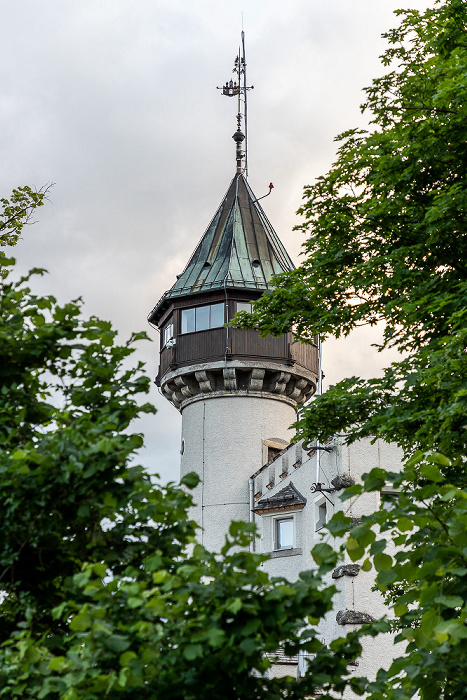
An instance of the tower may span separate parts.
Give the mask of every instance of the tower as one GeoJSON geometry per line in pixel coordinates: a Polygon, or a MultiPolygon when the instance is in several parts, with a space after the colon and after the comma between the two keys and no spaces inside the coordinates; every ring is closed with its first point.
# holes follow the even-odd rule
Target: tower
{"type": "Polygon", "coordinates": [[[290,442],[297,407],[315,392],[318,369],[318,348],[294,343],[292,334],[262,338],[257,331],[232,328],[225,325],[241,310],[246,310],[272,285],[274,275],[294,268],[291,260],[247,182],[245,136],[241,129],[246,113],[245,51],[237,56],[234,69],[238,82],[231,81],[222,88],[223,94],[238,97],[237,129],[233,136],[236,146],[236,172],[218,209],[185,268],[172,287],[160,299],[147,318],[161,330],[160,364],[156,382],[165,396],[182,413],[181,476],[193,470],[199,474],[201,481],[194,493],[196,505],[194,516],[202,528],[201,541],[210,549],[219,551],[231,520],[251,520],[253,492],[250,477],[257,467],[290,442]]]}

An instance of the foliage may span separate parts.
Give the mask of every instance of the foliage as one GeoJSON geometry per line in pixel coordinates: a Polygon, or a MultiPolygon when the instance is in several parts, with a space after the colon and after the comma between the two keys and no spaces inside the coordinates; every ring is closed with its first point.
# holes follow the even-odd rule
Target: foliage
{"type": "Polygon", "coordinates": [[[24,186],[14,189],[9,199],[5,198],[0,198],[0,203],[2,207],[2,212],[0,215],[0,245],[3,246],[16,244],[21,234],[22,229],[25,224],[31,223],[31,219],[34,209],[43,205],[48,193],[50,186],[35,190],[28,186],[24,186]]]}
{"type": "Polygon", "coordinates": [[[379,438],[400,444],[407,460],[400,476],[373,469],[362,484],[348,490],[347,497],[382,488],[390,480],[402,491],[391,503],[352,528],[350,519],[338,514],[327,526],[335,536],[347,534],[347,555],[365,569],[376,568],[376,586],[394,612],[398,638],[408,641],[407,651],[371,684],[360,683],[374,700],[393,698],[456,698],[465,696],[467,619],[466,554],[467,501],[465,457],[467,446],[467,11],[466,0],[446,0],[425,11],[399,11],[401,26],[385,35],[390,45],[382,58],[388,72],[366,89],[365,111],[370,114],[370,130],[350,130],[338,137],[338,157],[329,173],[305,189],[300,229],[308,235],[300,268],[276,278],[276,287],[255,303],[252,316],[241,313],[236,324],[278,335],[293,328],[299,340],[312,343],[314,335],[344,337],[361,324],[382,324],[384,334],[381,349],[392,347],[401,351],[401,359],[386,368],[382,377],[366,380],[353,376],[334,386],[302,410],[297,426],[299,438],[323,440],[342,432],[349,443],[362,437],[379,438]]]}
{"type": "Polygon", "coordinates": [[[142,467],[132,464],[143,439],[131,426],[140,413],[154,413],[154,407],[139,400],[150,388],[140,363],[131,369],[129,362],[133,343],[146,334],[136,334],[121,346],[110,324],[96,318],[82,319],[80,300],[61,305],[51,296],[37,296],[30,289],[30,276],[12,282],[13,260],[1,257],[0,316],[0,518],[3,526],[0,547],[0,698],[93,699],[104,697],[175,698],[302,698],[314,693],[317,685],[345,687],[348,680],[348,662],[361,652],[357,635],[334,643],[331,659],[311,628],[330,608],[334,588],[323,589],[322,577],[335,565],[336,554],[324,544],[316,550],[317,572],[303,574],[296,583],[271,578],[260,568],[266,557],[247,552],[252,535],[251,525],[233,524],[221,555],[209,553],[195,541],[195,524],[187,516],[192,500],[187,490],[197,484],[196,474],[188,475],[181,485],[154,486],[142,467]],[[280,645],[290,654],[304,651],[317,654],[307,677],[300,683],[290,678],[270,679],[265,675],[280,645]]]}
{"type": "MultiPolygon", "coordinates": [[[[346,544],[348,555],[352,561],[364,559],[363,570],[376,569],[376,588],[384,595],[395,616],[391,627],[397,632],[396,641],[408,641],[406,655],[394,661],[387,672],[380,669],[377,679],[367,687],[371,700],[411,697],[417,690],[425,700],[464,698],[467,669],[467,492],[446,482],[441,469],[448,466],[446,458],[438,454],[428,456],[420,453],[410,458],[401,474],[392,474],[376,468],[363,478],[363,484],[346,489],[345,499],[362,493],[382,490],[389,480],[399,494],[386,497],[385,508],[364,518],[362,524],[351,529],[346,544]]],[[[328,524],[334,535],[348,531],[348,518],[340,514],[328,524]]]]}
{"type": "MultiPolygon", "coordinates": [[[[10,638],[0,659],[0,676],[4,684],[0,697],[58,697],[66,700],[123,697],[163,698],[304,698],[316,690],[317,682],[326,680],[325,670],[318,679],[309,675],[301,684],[291,678],[267,680],[263,675],[271,664],[266,654],[273,655],[282,643],[291,654],[301,649],[318,652],[322,646],[311,631],[303,632],[304,614],[320,617],[330,606],[333,590],[320,591],[319,575],[303,575],[297,583],[291,584],[282,579],[272,579],[258,566],[266,557],[237,550],[250,541],[245,524],[232,523],[231,535],[219,558],[196,544],[191,556],[186,556],[165,567],[161,550],[142,559],[140,570],[128,568],[124,577],[109,577],[104,565],[87,565],[73,578],[73,593],[80,601],[71,600],[54,611],[55,617],[66,620],[67,630],[59,645],[52,645],[48,636],[36,637],[28,630],[10,638]]],[[[348,661],[360,652],[358,641],[339,645],[328,678],[345,685],[338,674],[346,675],[348,661]]],[[[320,575],[336,560],[331,554],[326,565],[321,566],[320,575]]]]}
{"type": "MultiPolygon", "coordinates": [[[[448,0],[423,13],[413,10],[402,13],[401,26],[385,35],[390,43],[382,62],[393,69],[367,87],[364,108],[371,116],[372,131],[351,130],[338,137],[338,158],[329,173],[305,189],[301,213],[305,220],[298,228],[309,236],[304,246],[305,259],[298,269],[276,278],[276,288],[256,303],[252,317],[242,316],[242,324],[278,335],[293,327],[298,339],[311,343],[315,334],[345,336],[359,325],[381,323],[385,332],[382,347],[396,346],[406,356],[387,368],[382,378],[365,381],[355,377],[336,385],[302,414],[298,427],[301,436],[318,435],[322,440],[345,428],[349,441],[375,435],[399,443],[409,457],[415,449],[442,451],[458,467],[467,448],[464,416],[467,405],[466,307],[467,287],[467,11],[465,0],[448,0]]],[[[464,469],[452,470],[452,478],[464,484],[464,469]]]]}
{"type": "MultiPolygon", "coordinates": [[[[59,306],[53,297],[38,297],[31,292],[25,278],[16,283],[4,279],[0,293],[0,430],[1,452],[0,509],[3,533],[0,549],[0,575],[6,598],[2,605],[2,628],[8,631],[28,609],[29,622],[36,629],[51,629],[50,611],[66,597],[63,580],[78,570],[83,560],[102,561],[118,573],[138,561],[148,542],[155,543],[157,530],[148,522],[154,515],[142,498],[150,484],[139,467],[129,467],[130,459],[143,442],[139,434],[127,432],[128,426],[142,412],[155,412],[149,404],[139,405],[136,396],[148,388],[148,379],[141,374],[141,366],[126,370],[123,363],[132,351],[131,344],[139,335],[120,347],[114,343],[116,333],[109,324],[94,318],[81,320],[79,301],[59,306]],[[113,525],[103,529],[102,522],[105,517],[113,525]],[[137,527],[138,539],[134,541],[131,530],[137,527]],[[123,511],[126,515],[125,526],[121,523],[123,511]],[[132,495],[139,490],[139,500],[132,495]]],[[[187,526],[182,521],[178,529],[166,534],[171,540],[187,526]]],[[[173,544],[174,556],[181,549],[173,544]]]]}

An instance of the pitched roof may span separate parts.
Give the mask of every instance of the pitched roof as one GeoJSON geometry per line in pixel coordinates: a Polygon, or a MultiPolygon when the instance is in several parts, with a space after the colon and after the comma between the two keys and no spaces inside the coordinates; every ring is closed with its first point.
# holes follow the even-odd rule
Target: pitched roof
{"type": "Polygon", "coordinates": [[[150,319],[167,300],[174,298],[227,288],[263,291],[268,288],[273,276],[287,270],[294,269],[294,265],[247,182],[242,174],[237,174],[232,180],[225,196],[212,220],[184,270],[170,290],[165,293],[150,315],[150,319]]]}
{"type": "Polygon", "coordinates": [[[258,514],[282,510],[301,508],[306,504],[306,499],[296,488],[291,481],[289,484],[277,493],[269,497],[260,499],[252,511],[258,514]]]}

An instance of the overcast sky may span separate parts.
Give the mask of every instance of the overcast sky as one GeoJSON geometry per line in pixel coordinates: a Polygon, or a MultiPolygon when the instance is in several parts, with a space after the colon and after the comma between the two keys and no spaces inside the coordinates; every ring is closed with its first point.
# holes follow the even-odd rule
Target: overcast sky
{"type": "MultiPolygon", "coordinates": [[[[378,58],[386,45],[379,35],[399,22],[391,12],[404,4],[401,0],[287,0],[166,0],[16,0],[3,6],[0,48],[0,125],[1,131],[0,196],[8,196],[14,186],[54,184],[50,203],[38,210],[37,223],[26,231],[15,252],[22,272],[32,266],[46,267],[50,274],[34,286],[37,291],[55,294],[62,302],[83,295],[86,313],[110,319],[125,339],[132,330],[148,329],[155,342],[138,347],[138,358],[146,361],[149,375],[156,376],[158,361],[158,337],[146,324],[147,314],[180,273],[219,204],[235,171],[234,142],[236,104],[215,89],[230,78],[243,24],[246,36],[249,92],[249,181],[257,197],[266,194],[270,180],[276,188],[262,205],[293,259],[297,262],[303,236],[293,230],[303,187],[328,170],[335,155],[334,135],[365,122],[358,107],[364,99],[361,90],[383,71],[378,58]]],[[[164,479],[178,479],[181,418],[154,386],[151,398],[160,412],[140,423],[147,444],[140,461],[164,479]]],[[[365,330],[348,340],[326,344],[323,361],[327,385],[349,374],[372,375],[381,365],[381,358],[371,347],[375,333],[365,330]]],[[[410,0],[408,6],[423,9],[428,3],[410,0]]]]}

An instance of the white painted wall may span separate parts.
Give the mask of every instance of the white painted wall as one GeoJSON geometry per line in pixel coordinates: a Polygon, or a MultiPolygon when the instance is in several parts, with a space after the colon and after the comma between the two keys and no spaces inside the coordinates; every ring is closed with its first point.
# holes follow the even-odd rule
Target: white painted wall
{"type": "MultiPolygon", "coordinates": [[[[255,479],[255,492],[262,490],[263,496],[273,496],[291,482],[308,501],[301,513],[295,513],[297,530],[296,535],[296,548],[293,552],[273,553],[272,558],[263,565],[270,575],[285,577],[294,581],[302,571],[316,567],[309,551],[315,544],[323,539],[336,548],[340,546],[341,541],[322,531],[316,531],[316,504],[324,499],[324,495],[311,492],[310,487],[316,480],[316,470],[317,454],[311,455],[300,444],[291,446],[285,454],[281,455],[255,479]],[[266,488],[273,481],[273,488],[266,488]]],[[[362,474],[377,466],[394,472],[400,470],[402,454],[396,446],[379,441],[362,440],[350,446],[343,445],[341,439],[336,439],[333,450],[329,453],[321,451],[320,460],[321,464],[319,481],[332,488],[331,481],[336,475],[348,474],[357,482],[361,480],[362,474]]],[[[319,625],[318,636],[326,644],[356,627],[337,624],[336,615],[339,610],[350,610],[367,613],[377,618],[388,613],[379,594],[371,590],[374,582],[374,572],[360,571],[356,577],[344,576],[338,579],[327,578],[337,589],[333,609],[319,625]]],[[[352,673],[374,678],[378,669],[383,666],[387,667],[393,658],[402,652],[402,646],[394,646],[392,635],[382,635],[377,638],[365,640],[362,657],[352,673]]],[[[344,510],[349,517],[358,518],[377,509],[380,501],[379,493],[375,492],[341,503],[338,493],[327,494],[332,504],[327,501],[329,518],[337,510],[344,510]]],[[[260,533],[257,549],[266,553],[272,551],[271,523],[273,515],[255,516],[260,533]]],[[[349,692],[343,696],[349,700],[355,696],[349,692]]],[[[344,563],[351,563],[348,557],[344,563]]]]}
{"type": "Polygon", "coordinates": [[[260,396],[242,396],[230,395],[207,397],[188,404],[182,411],[182,437],[183,453],[181,459],[181,477],[191,471],[197,472],[202,480],[193,495],[196,505],[191,515],[203,527],[199,540],[210,550],[217,551],[222,547],[231,520],[249,521],[250,515],[248,479],[262,464],[262,440],[277,438],[289,442],[293,435],[291,425],[296,419],[295,409],[286,401],[260,396]]]}

